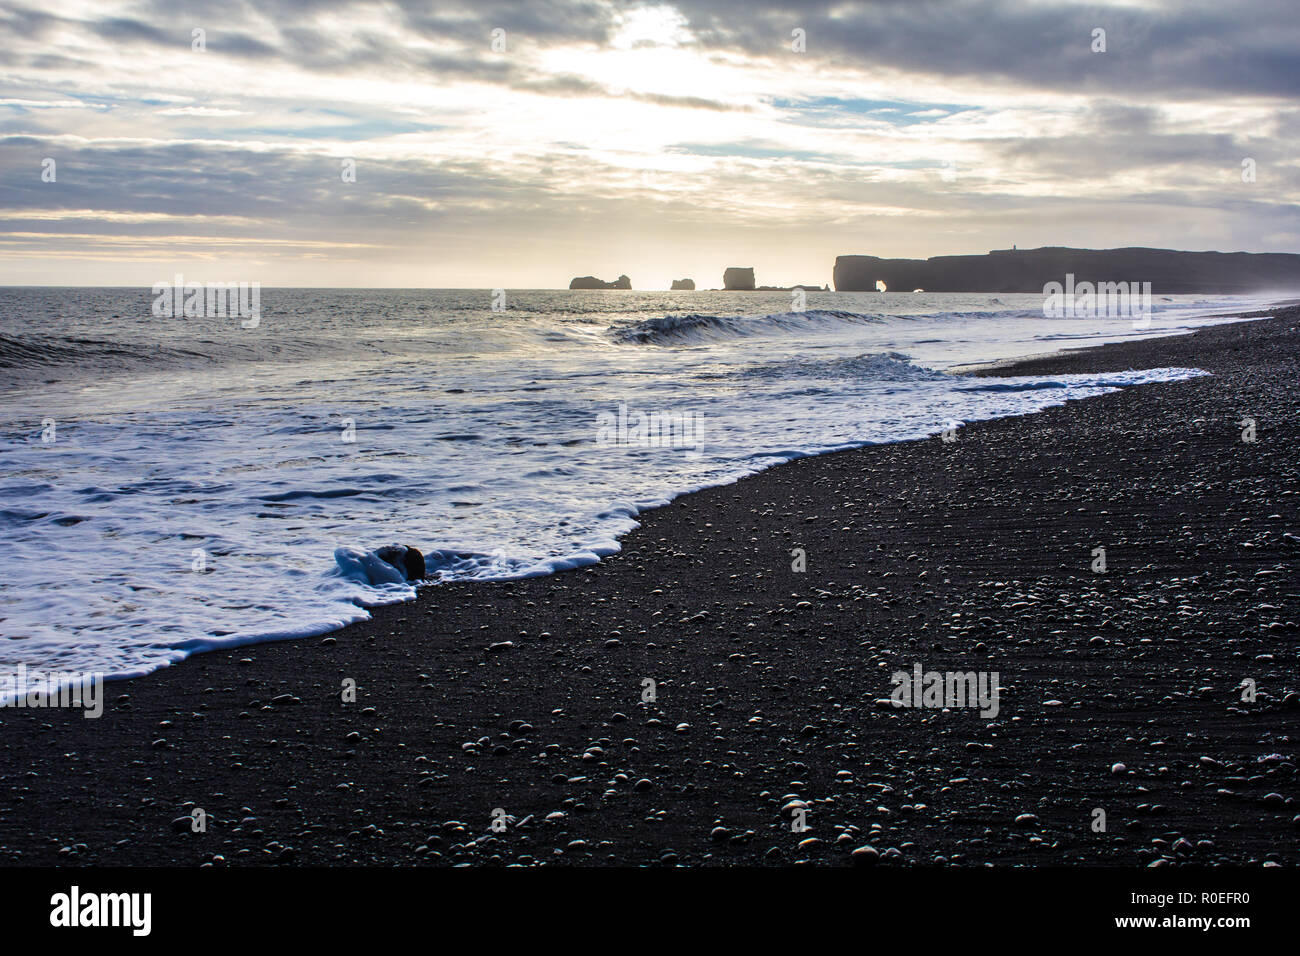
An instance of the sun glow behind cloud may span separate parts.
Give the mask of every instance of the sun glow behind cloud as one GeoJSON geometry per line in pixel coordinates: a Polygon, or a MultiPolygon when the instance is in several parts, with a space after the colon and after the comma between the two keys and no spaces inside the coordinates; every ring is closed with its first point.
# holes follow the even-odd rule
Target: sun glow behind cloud
{"type": "Polygon", "coordinates": [[[0,10],[0,40],[12,59],[0,81],[0,238],[12,267],[0,266],[0,282],[152,282],[139,257],[168,254],[156,227],[166,222],[178,258],[207,255],[223,274],[255,271],[265,284],[563,286],[573,274],[628,275],[643,289],[689,275],[707,289],[728,265],[754,265],[767,283],[826,282],[836,254],[928,255],[1045,244],[1294,249],[1298,235],[1300,107],[1272,74],[1239,68],[1227,93],[1203,87],[1205,69],[1235,42],[1259,47],[1260,61],[1299,38],[1284,26],[1233,26],[1210,5],[1185,5],[1175,21],[1167,5],[983,4],[1005,18],[983,26],[956,3],[943,23],[908,4],[814,3],[802,12],[756,4],[567,2],[527,7],[487,0],[454,11],[413,3],[346,5],[325,12],[273,0],[236,14],[185,14],[167,3],[63,4],[0,10]],[[1089,25],[1098,16],[1110,24],[1114,58],[1087,56],[1089,25]],[[1248,190],[1236,174],[1245,155],[1261,163],[1260,181],[1248,190]],[[1170,46],[1153,49],[1146,17],[1163,24],[1170,46]],[[807,51],[791,50],[792,27],[806,26],[807,51]],[[206,29],[207,52],[191,50],[192,29],[206,29]],[[40,180],[46,157],[58,161],[57,182],[40,180]],[[344,159],[356,160],[356,182],[339,178],[344,159]]]}
{"type": "Polygon", "coordinates": [[[662,5],[634,7],[628,10],[615,12],[615,25],[609,44],[613,49],[625,51],[641,45],[666,46],[675,46],[691,42],[687,19],[671,5],[662,5]]]}

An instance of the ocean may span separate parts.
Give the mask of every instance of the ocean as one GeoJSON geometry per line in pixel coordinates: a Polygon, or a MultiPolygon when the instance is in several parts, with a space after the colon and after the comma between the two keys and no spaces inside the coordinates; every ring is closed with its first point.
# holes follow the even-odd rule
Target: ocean
{"type": "Polygon", "coordinates": [[[976,379],[949,374],[954,367],[1064,348],[1184,332],[1265,303],[1244,297],[1157,296],[1149,323],[1122,317],[1043,318],[1043,296],[810,292],[802,303],[792,293],[262,289],[259,318],[155,315],[151,289],[0,288],[0,667],[125,676],[144,674],[206,649],[326,632],[368,617],[367,607],[413,597],[409,583],[371,584],[343,573],[333,552],[402,543],[426,552],[432,581],[526,577],[589,564],[615,552],[640,511],[796,457],[944,433],[960,442],[960,423],[1027,413],[1121,387],[1195,376],[1195,369],[1171,368],[1099,375],[976,379]]]}

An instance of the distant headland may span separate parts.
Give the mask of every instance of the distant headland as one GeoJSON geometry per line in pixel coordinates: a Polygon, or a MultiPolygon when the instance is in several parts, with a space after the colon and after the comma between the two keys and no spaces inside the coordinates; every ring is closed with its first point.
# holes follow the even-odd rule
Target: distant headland
{"type": "Polygon", "coordinates": [[[891,291],[1018,293],[1041,293],[1048,282],[1062,282],[1067,274],[1073,274],[1077,282],[1150,282],[1152,291],[1161,294],[1245,293],[1300,287],[1300,255],[1280,253],[1247,253],[1193,252],[1137,247],[1097,250],[1060,247],[1045,247],[1036,249],[993,250],[986,255],[940,256],[924,259],[889,259],[860,255],[838,256],[833,270],[836,291],[877,291],[881,282],[891,291]]]}
{"type": "MultiPolygon", "coordinates": [[[[1049,283],[1062,283],[1072,274],[1075,283],[1149,282],[1153,294],[1239,294],[1300,289],[1300,253],[1195,252],[1139,247],[1096,249],[1049,247],[1022,250],[1013,247],[976,255],[937,256],[926,259],[889,259],[866,255],[840,255],[835,260],[833,275],[835,291],[856,291],[1002,293],[1042,293],[1049,283]]],[[[756,268],[733,266],[723,270],[722,291],[829,291],[829,287],[812,284],[785,286],[757,285],[756,268]]],[[[625,274],[610,282],[590,275],[574,277],[569,284],[569,290],[632,290],[631,279],[625,274]]],[[[691,278],[671,280],[672,291],[694,291],[697,283],[691,278]]]]}

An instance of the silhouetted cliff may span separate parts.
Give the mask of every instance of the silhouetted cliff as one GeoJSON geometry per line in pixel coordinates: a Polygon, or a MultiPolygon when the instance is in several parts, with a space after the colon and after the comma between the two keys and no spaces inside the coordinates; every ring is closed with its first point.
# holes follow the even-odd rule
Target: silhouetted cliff
{"type": "Polygon", "coordinates": [[[693,280],[688,278],[677,280],[672,280],[671,287],[671,291],[694,291],[696,286],[693,280]]]}
{"type": "Polygon", "coordinates": [[[1046,282],[1064,282],[1067,273],[1073,273],[1077,282],[1150,282],[1153,294],[1245,293],[1300,288],[1300,255],[1277,253],[1260,254],[1179,251],[1136,247],[1105,250],[1046,247],[1026,250],[995,250],[985,255],[933,257],[929,259],[889,259],[854,255],[837,257],[833,274],[836,291],[875,291],[877,280],[883,280],[890,291],[910,291],[917,288],[930,292],[1041,293],[1046,282]]]}

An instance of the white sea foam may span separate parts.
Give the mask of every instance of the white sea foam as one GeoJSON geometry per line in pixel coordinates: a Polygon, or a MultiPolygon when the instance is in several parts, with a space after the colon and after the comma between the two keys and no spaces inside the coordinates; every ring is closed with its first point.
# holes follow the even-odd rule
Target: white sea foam
{"type": "Polygon", "coordinates": [[[1077,343],[1166,334],[1216,320],[1195,318],[1247,303],[1184,297],[1160,304],[1150,328],[1138,332],[1125,320],[1042,319],[1037,297],[808,293],[809,312],[789,312],[788,294],[510,293],[508,313],[491,313],[489,292],[263,291],[262,323],[254,331],[150,316],[148,290],[0,290],[0,638],[0,670],[18,665],[69,672],[144,673],[204,649],[328,631],[368,616],[367,606],[410,599],[413,587],[333,557],[397,542],[422,548],[434,580],[527,577],[587,565],[615,551],[641,511],[689,490],[725,483],[781,461],[825,451],[936,434],[948,424],[1021,414],[1124,386],[1196,375],[1191,369],[989,380],[948,375],[944,368],[1077,343]],[[597,443],[599,416],[627,409],[695,416],[703,424],[699,451],[664,443],[597,443]]]}

